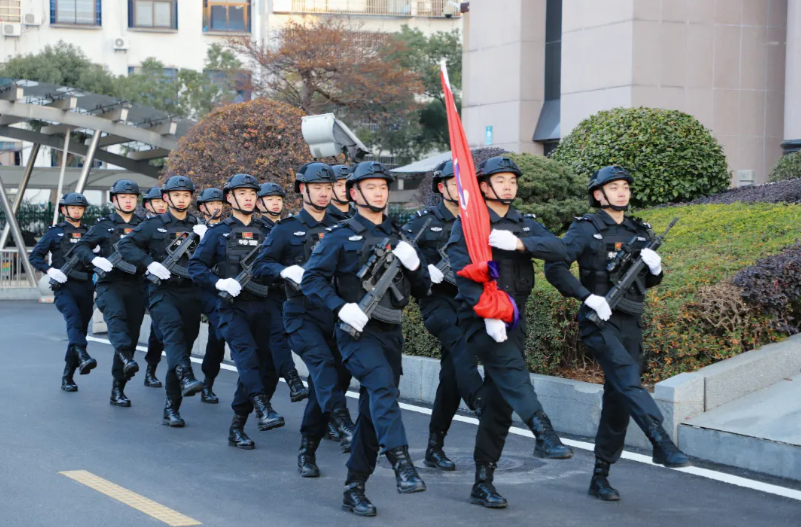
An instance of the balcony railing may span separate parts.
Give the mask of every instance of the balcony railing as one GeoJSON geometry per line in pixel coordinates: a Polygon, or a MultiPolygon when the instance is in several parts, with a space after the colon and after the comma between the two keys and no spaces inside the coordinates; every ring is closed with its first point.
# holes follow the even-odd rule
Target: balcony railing
{"type": "MultiPolygon", "coordinates": [[[[331,14],[385,16],[412,17],[416,16],[429,17],[445,17],[444,9],[450,0],[291,0],[291,4],[287,1],[274,3],[274,12],[286,12],[288,7],[289,12],[296,13],[331,14]]],[[[458,11],[452,14],[455,18],[461,16],[458,11]]]]}
{"type": "Polygon", "coordinates": [[[21,0],[0,0],[0,22],[15,23],[21,23],[21,0]]]}
{"type": "MultiPolygon", "coordinates": [[[[21,259],[21,255],[16,248],[5,248],[0,251],[0,288],[26,288],[31,286],[29,282],[21,259]]],[[[38,282],[42,275],[37,270],[35,280],[38,282]]],[[[28,249],[22,257],[27,258],[32,249],[28,249]]]]}

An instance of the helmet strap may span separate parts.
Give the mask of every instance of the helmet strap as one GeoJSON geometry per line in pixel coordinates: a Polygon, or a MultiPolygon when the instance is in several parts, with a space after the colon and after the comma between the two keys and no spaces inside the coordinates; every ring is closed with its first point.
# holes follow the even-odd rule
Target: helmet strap
{"type": "MultiPolygon", "coordinates": [[[[307,198],[308,196],[308,201],[304,200],[304,204],[308,204],[318,212],[324,212],[327,208],[327,206],[320,206],[313,203],[310,194],[308,185],[304,183],[305,191],[307,198]]],[[[333,188],[332,191],[333,193],[333,188]]]]}
{"type": "Polygon", "coordinates": [[[602,186],[599,190],[600,190],[604,198],[607,202],[607,205],[602,205],[601,208],[609,208],[615,211],[619,212],[623,212],[628,211],[629,207],[628,204],[624,206],[612,205],[610,200],[606,195],[602,186]]]}
{"type": "Polygon", "coordinates": [[[184,213],[188,210],[189,206],[181,208],[178,207],[173,204],[171,197],[170,192],[167,192],[167,200],[166,200],[170,208],[180,213],[184,213]]]}
{"type": "MultiPolygon", "coordinates": [[[[459,203],[458,199],[453,199],[450,194],[450,192],[448,189],[447,185],[442,186],[445,188],[445,193],[440,192],[440,194],[443,200],[454,204],[458,204],[459,203]],[[447,192],[447,196],[446,198],[446,194],[447,192]]],[[[448,180],[442,180],[441,182],[443,183],[448,180]]]]}
{"type": "Polygon", "coordinates": [[[63,205],[64,208],[63,215],[67,220],[73,223],[79,223],[81,222],[81,218],[74,218],[69,215],[68,211],[68,207],[67,205],[63,205]]]}
{"type": "Polygon", "coordinates": [[[209,216],[211,220],[218,219],[222,214],[222,208],[219,209],[213,213],[209,213],[209,209],[208,208],[207,203],[204,203],[199,206],[201,207],[205,207],[205,212],[201,211],[205,216],[209,216]]]}
{"type": "Polygon", "coordinates": [[[485,201],[491,201],[498,202],[504,205],[509,206],[513,203],[515,198],[509,199],[503,199],[497,198],[498,194],[494,186],[490,177],[487,177],[486,182],[489,185],[496,197],[491,198],[486,195],[482,193],[485,201]]]}
{"type": "Polygon", "coordinates": [[[280,218],[280,216],[283,212],[284,208],[283,204],[281,208],[278,212],[273,212],[269,211],[267,204],[265,200],[265,198],[268,196],[264,196],[258,199],[262,200],[261,201],[261,203],[265,210],[265,214],[269,216],[273,216],[279,218],[280,218]]]}
{"type": "MultiPolygon", "coordinates": [[[[242,209],[238,202],[238,199],[235,193],[232,193],[234,204],[231,205],[232,209],[235,211],[247,216],[249,216],[255,213],[256,207],[255,207],[249,211],[242,209]]],[[[231,189],[234,190],[236,189],[231,189]]]]}
{"type": "Polygon", "coordinates": [[[357,181],[355,185],[357,190],[358,190],[366,204],[362,204],[356,203],[357,207],[368,208],[374,213],[385,212],[386,206],[382,207],[378,207],[371,204],[369,202],[363,193],[358,182],[357,181]]]}

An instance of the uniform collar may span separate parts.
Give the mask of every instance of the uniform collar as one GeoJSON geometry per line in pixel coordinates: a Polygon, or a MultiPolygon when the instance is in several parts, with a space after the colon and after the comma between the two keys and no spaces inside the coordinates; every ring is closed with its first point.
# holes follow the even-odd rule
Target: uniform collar
{"type": "Polygon", "coordinates": [[[265,215],[264,215],[262,216],[255,221],[257,221],[263,224],[268,227],[272,227],[276,224],[275,223],[265,215]]]}
{"type": "Polygon", "coordinates": [[[385,234],[390,235],[394,233],[394,227],[392,221],[388,216],[384,215],[382,223],[376,225],[371,221],[365,218],[357,211],[352,219],[357,222],[368,231],[372,231],[378,229],[382,230],[385,234]]]}
{"type": "Polygon", "coordinates": [[[306,209],[302,209],[297,213],[297,217],[299,221],[309,228],[313,228],[320,224],[327,225],[332,222],[328,221],[325,220],[331,216],[327,212],[322,221],[318,222],[306,209]]]}
{"type": "Polygon", "coordinates": [[[491,223],[496,223],[504,219],[518,223],[522,221],[523,217],[514,207],[510,207],[507,213],[503,218],[498,215],[495,211],[488,207],[487,207],[491,223]]]}
{"type": "Polygon", "coordinates": [[[110,215],[109,219],[114,223],[119,224],[131,224],[135,223],[137,219],[141,218],[135,214],[136,213],[132,214],[131,221],[126,223],[123,219],[118,212],[115,212],[110,215]]]}
{"type": "Polygon", "coordinates": [[[444,221],[449,222],[455,220],[455,217],[447,207],[444,202],[440,202],[435,209],[438,213],[439,218],[444,221]]]}
{"type": "Polygon", "coordinates": [[[602,209],[598,211],[597,216],[608,226],[613,227],[618,225],[627,227],[628,229],[636,231],[636,226],[628,215],[624,216],[624,221],[620,224],[619,224],[605,211],[602,209]]]}
{"type": "Polygon", "coordinates": [[[193,223],[190,218],[192,217],[189,213],[184,220],[179,220],[173,215],[169,209],[164,213],[161,216],[165,223],[173,223],[177,224],[184,223],[193,223]]]}

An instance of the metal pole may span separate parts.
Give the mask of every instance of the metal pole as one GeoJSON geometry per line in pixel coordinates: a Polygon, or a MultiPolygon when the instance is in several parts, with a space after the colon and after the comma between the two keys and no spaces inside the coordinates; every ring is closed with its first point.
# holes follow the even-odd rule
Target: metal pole
{"type": "Polygon", "coordinates": [[[19,259],[23,264],[31,287],[37,287],[34,271],[27,256],[27,252],[23,237],[16,220],[15,216],[12,212],[12,208],[8,200],[6,192],[1,180],[0,181],[0,204],[5,212],[7,224],[9,225],[12,235],[17,247],[19,259]]]}
{"type": "Polygon", "coordinates": [[[67,162],[70,139],[70,127],[67,127],[65,133],[65,140],[62,155],[62,161],[57,192],[56,199],[56,204],[54,213],[53,224],[55,225],[58,221],[59,208],[58,201],[62,196],[63,186],[67,162]]]}
{"type": "MultiPolygon", "coordinates": [[[[22,179],[19,185],[13,206],[13,211],[14,217],[18,213],[26,190],[30,180],[36,159],[38,155],[41,145],[35,142],[32,147],[29,159],[22,179]]],[[[5,247],[11,229],[7,223],[3,229],[2,234],[0,234],[0,249],[5,247]]]]}
{"type": "Polygon", "coordinates": [[[101,134],[99,131],[95,131],[86,155],[84,159],[84,163],[80,177],[75,188],[75,192],[82,193],[84,191],[94,158],[101,134]]]}

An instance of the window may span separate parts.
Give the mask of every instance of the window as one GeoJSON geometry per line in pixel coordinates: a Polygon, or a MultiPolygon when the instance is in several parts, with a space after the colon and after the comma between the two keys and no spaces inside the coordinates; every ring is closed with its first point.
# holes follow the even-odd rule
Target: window
{"type": "Polygon", "coordinates": [[[250,23],[251,0],[204,0],[204,31],[211,31],[250,32],[251,28],[250,23]]]}
{"type": "Polygon", "coordinates": [[[21,22],[21,0],[0,0],[0,22],[19,23],[21,22]]]}
{"type": "Polygon", "coordinates": [[[544,92],[545,98],[534,134],[533,140],[542,143],[546,155],[553,150],[560,137],[561,111],[561,49],[562,27],[562,0],[547,0],[546,7],[546,20],[544,86],[544,92]]]}
{"type": "MultiPolygon", "coordinates": [[[[162,73],[162,77],[169,82],[173,82],[177,80],[178,70],[177,68],[163,68],[162,73]]],[[[138,66],[128,66],[128,74],[138,74],[142,73],[142,68],[138,66]]]]}
{"type": "Polygon", "coordinates": [[[129,27],[141,28],[177,29],[177,0],[128,0],[129,8],[129,27]]]}
{"type": "Polygon", "coordinates": [[[102,15],[101,0],[50,0],[50,20],[51,24],[66,24],[96,26],[102,25],[102,15]]]}
{"type": "Polygon", "coordinates": [[[211,78],[213,84],[225,91],[231,91],[234,95],[233,102],[244,102],[252,99],[252,79],[250,73],[242,71],[230,73],[219,70],[207,70],[203,71],[211,78]]]}

